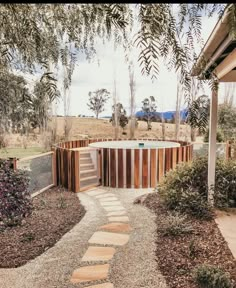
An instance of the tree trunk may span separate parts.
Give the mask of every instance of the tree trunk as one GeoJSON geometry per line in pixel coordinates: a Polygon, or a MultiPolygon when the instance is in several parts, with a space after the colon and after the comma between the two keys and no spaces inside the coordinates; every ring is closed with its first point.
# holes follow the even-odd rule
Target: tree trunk
{"type": "Polygon", "coordinates": [[[191,142],[195,142],[196,140],[196,129],[195,128],[191,128],[191,142]]]}
{"type": "Polygon", "coordinates": [[[162,118],[161,116],[162,124],[162,140],[165,141],[165,121],[163,116],[163,112],[162,114],[162,118]]]}
{"type": "Polygon", "coordinates": [[[178,141],[179,139],[180,120],[180,108],[181,98],[181,94],[182,90],[180,84],[181,86],[179,79],[178,80],[179,76],[177,79],[177,93],[176,106],[175,123],[175,140],[178,141]]]}
{"type": "Polygon", "coordinates": [[[133,139],[134,139],[135,129],[135,87],[134,74],[134,70],[133,63],[132,60],[129,66],[129,72],[130,84],[129,82],[130,88],[130,116],[131,120],[130,121],[130,138],[133,139]]]}

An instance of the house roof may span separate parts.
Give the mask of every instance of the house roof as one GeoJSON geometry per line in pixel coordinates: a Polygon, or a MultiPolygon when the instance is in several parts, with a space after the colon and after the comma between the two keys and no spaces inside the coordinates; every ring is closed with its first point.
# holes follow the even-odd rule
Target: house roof
{"type": "MultiPolygon", "coordinates": [[[[218,21],[199,55],[197,60],[193,66],[191,73],[192,76],[200,76],[200,78],[209,79],[211,75],[212,71],[217,70],[217,68],[225,59],[236,47],[236,38],[234,33],[230,33],[229,18],[230,14],[230,10],[231,4],[224,12],[223,16],[218,21]]],[[[234,70],[235,68],[231,69],[234,70]]]]}

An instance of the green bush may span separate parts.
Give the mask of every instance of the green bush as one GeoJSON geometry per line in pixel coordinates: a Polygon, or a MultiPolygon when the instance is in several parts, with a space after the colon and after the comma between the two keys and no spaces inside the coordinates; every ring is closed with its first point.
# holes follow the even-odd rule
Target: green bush
{"type": "Polygon", "coordinates": [[[27,189],[29,183],[29,179],[25,172],[20,170],[14,171],[12,168],[11,170],[9,161],[0,161],[0,220],[5,226],[9,226],[16,225],[20,224],[22,219],[27,216],[32,212],[32,204],[30,195],[27,189]]]}
{"type": "MultiPolygon", "coordinates": [[[[186,163],[178,165],[176,169],[169,171],[163,181],[158,185],[157,189],[165,205],[171,210],[176,210],[200,218],[210,219],[212,216],[212,212],[207,203],[207,196],[208,192],[207,179],[208,170],[207,159],[206,157],[199,157],[191,163],[186,163]]],[[[228,161],[217,159],[216,166],[216,181],[214,189],[215,191],[215,206],[219,208],[236,207],[236,192],[235,188],[236,182],[236,161],[228,161]]]]}
{"type": "Polygon", "coordinates": [[[204,265],[199,265],[194,271],[193,277],[198,285],[203,288],[231,288],[233,287],[230,280],[229,275],[217,267],[203,264],[204,265]]]}
{"type": "MultiPolygon", "coordinates": [[[[223,132],[221,130],[217,130],[216,139],[217,142],[220,143],[225,141],[223,132]]],[[[209,127],[206,131],[206,133],[204,135],[204,142],[207,142],[208,144],[209,140],[209,127]]]]}
{"type": "Polygon", "coordinates": [[[185,234],[188,234],[193,232],[193,228],[191,224],[186,221],[187,218],[186,215],[180,215],[180,214],[176,212],[172,213],[169,212],[167,216],[162,219],[159,223],[158,227],[158,231],[164,236],[177,236],[185,234]]]}

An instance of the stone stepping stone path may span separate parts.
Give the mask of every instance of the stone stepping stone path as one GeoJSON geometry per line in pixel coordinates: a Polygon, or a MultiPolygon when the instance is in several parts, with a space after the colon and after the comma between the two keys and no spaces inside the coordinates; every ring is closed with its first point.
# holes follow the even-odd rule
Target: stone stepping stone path
{"type": "Polygon", "coordinates": [[[113,232],[130,232],[131,230],[131,226],[129,224],[125,223],[113,222],[115,223],[110,223],[102,226],[98,228],[102,230],[107,230],[113,232]]]}
{"type": "Polygon", "coordinates": [[[116,217],[118,216],[114,217],[110,217],[107,219],[111,222],[116,222],[114,221],[123,222],[128,222],[129,220],[130,219],[126,216],[122,216],[116,217]]]}
{"type": "Polygon", "coordinates": [[[111,193],[99,188],[89,190],[85,193],[96,200],[103,209],[104,213],[107,217],[107,223],[97,228],[97,229],[88,241],[88,248],[81,260],[81,263],[86,265],[86,262],[92,262],[92,264],[87,266],[80,265],[82,266],[73,271],[70,281],[74,284],[79,283],[85,283],[89,285],[85,288],[114,288],[113,284],[109,282],[108,276],[109,272],[109,262],[116,252],[116,247],[122,246],[128,243],[129,239],[129,235],[128,233],[132,231],[132,227],[130,226],[128,217],[125,209],[115,194],[111,193]],[[101,284],[97,284],[94,282],[103,280],[107,281],[101,284]],[[106,264],[99,264],[102,260],[106,264]]]}
{"type": "Polygon", "coordinates": [[[95,232],[88,242],[91,244],[110,245],[122,246],[126,244],[127,243],[129,239],[129,235],[114,233],[110,232],[106,232],[98,231],[99,232],[95,232]]]}
{"type": "Polygon", "coordinates": [[[103,261],[110,260],[113,256],[116,250],[112,247],[102,247],[90,246],[87,250],[81,261],[103,261]]]}
{"type": "Polygon", "coordinates": [[[114,285],[111,283],[102,283],[104,284],[100,284],[86,287],[87,288],[114,288],[114,285]]]}
{"type": "Polygon", "coordinates": [[[103,264],[105,265],[101,265],[87,266],[81,267],[75,270],[72,275],[71,282],[74,283],[80,283],[89,281],[100,280],[106,279],[108,275],[109,268],[109,264],[103,264]]]}

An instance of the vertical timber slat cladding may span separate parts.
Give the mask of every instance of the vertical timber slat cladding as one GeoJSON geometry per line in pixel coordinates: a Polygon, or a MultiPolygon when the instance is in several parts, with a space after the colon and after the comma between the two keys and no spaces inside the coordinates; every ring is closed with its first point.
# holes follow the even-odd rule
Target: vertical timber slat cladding
{"type": "MultiPolygon", "coordinates": [[[[121,148],[117,149],[107,148],[101,148],[97,150],[102,152],[97,154],[98,164],[98,175],[102,181],[100,181],[101,185],[121,188],[128,187],[141,188],[156,187],[157,183],[160,182],[165,173],[171,169],[174,169],[178,163],[191,161],[193,156],[193,145],[183,141],[178,141],[181,145],[180,147],[149,149],[129,149],[121,148]]],[[[55,185],[61,185],[70,190],[78,192],[80,188],[79,177],[79,151],[70,151],[70,149],[83,147],[87,147],[90,143],[108,141],[129,140],[131,139],[84,139],[62,142],[55,146],[55,162],[54,166],[55,170],[55,185]]],[[[142,139],[145,140],[154,141],[158,139],[142,139]]],[[[230,150],[230,145],[228,145],[227,150],[230,150]]],[[[230,151],[227,154],[229,158],[230,151]]]]}
{"type": "Polygon", "coordinates": [[[61,183],[63,187],[64,185],[64,160],[63,153],[64,149],[63,147],[60,151],[60,158],[61,162],[60,160],[61,165],[60,169],[61,179],[61,183]]]}
{"type": "Polygon", "coordinates": [[[68,189],[68,159],[67,154],[68,156],[68,150],[64,149],[63,154],[63,159],[64,167],[63,165],[64,175],[64,187],[68,189]]]}
{"type": "Polygon", "coordinates": [[[186,159],[186,146],[181,147],[183,148],[183,154],[182,161],[184,161],[185,163],[186,159]]]}
{"type": "Polygon", "coordinates": [[[164,175],[164,150],[165,149],[162,148],[158,149],[158,181],[159,183],[162,179],[164,175]]]}
{"type": "Polygon", "coordinates": [[[71,150],[67,151],[67,155],[68,169],[68,190],[71,191],[71,185],[72,187],[71,182],[71,151],[69,151],[71,150]]]}
{"type": "Polygon", "coordinates": [[[109,149],[105,148],[103,150],[103,180],[104,186],[108,186],[107,171],[107,167],[109,162],[108,159],[107,154],[108,156],[108,150],[109,149]]]}
{"type": "Polygon", "coordinates": [[[177,148],[172,148],[172,169],[175,169],[177,164],[177,148]]]}
{"type": "Polygon", "coordinates": [[[143,161],[142,166],[142,188],[148,188],[148,151],[147,149],[143,149],[142,152],[143,152],[142,163],[143,161]]]}
{"type": "Polygon", "coordinates": [[[150,181],[150,185],[152,188],[156,187],[157,181],[157,163],[156,158],[157,150],[155,149],[150,149],[150,171],[151,169],[150,174],[151,177],[150,181]]]}
{"type": "Polygon", "coordinates": [[[140,163],[140,159],[139,154],[140,156],[139,149],[134,149],[134,186],[135,188],[139,188],[140,186],[140,172],[139,174],[140,168],[139,170],[140,163]]]}
{"type": "Polygon", "coordinates": [[[75,192],[75,180],[74,175],[75,159],[75,151],[71,151],[71,191],[75,192]]]}
{"type": "Polygon", "coordinates": [[[187,146],[186,149],[186,162],[189,162],[189,146],[187,146]]]}
{"type": "Polygon", "coordinates": [[[178,147],[178,163],[181,163],[182,161],[182,153],[183,155],[182,150],[182,146],[180,147],[178,147]]]}
{"type": "Polygon", "coordinates": [[[107,181],[107,185],[105,186],[109,186],[110,184],[110,173],[109,169],[110,155],[110,149],[107,149],[107,163],[106,168],[107,178],[106,176],[107,181]]]}
{"type": "Polygon", "coordinates": [[[124,177],[123,173],[124,175],[123,170],[123,149],[118,149],[118,188],[123,188],[124,186],[124,177]]]}
{"type": "Polygon", "coordinates": [[[110,167],[111,181],[110,186],[114,188],[116,187],[116,150],[114,149],[110,149],[110,167]]]}
{"type": "Polygon", "coordinates": [[[165,148],[165,173],[169,171],[171,168],[171,148],[165,148]]]}
{"type": "Polygon", "coordinates": [[[99,186],[101,184],[100,181],[101,176],[101,172],[100,168],[101,170],[100,161],[100,150],[99,148],[96,152],[96,156],[97,166],[97,174],[99,186]]]}
{"type": "Polygon", "coordinates": [[[76,193],[80,191],[80,155],[79,151],[74,151],[74,171],[75,187],[74,186],[75,190],[74,192],[76,192],[76,193]]]}
{"type": "Polygon", "coordinates": [[[131,188],[131,164],[132,166],[131,159],[131,149],[126,149],[126,186],[127,188],[131,188]]]}
{"type": "Polygon", "coordinates": [[[61,181],[60,176],[60,164],[61,166],[60,161],[60,148],[56,148],[56,176],[57,182],[56,182],[58,186],[62,183],[59,182],[61,181]]]}

